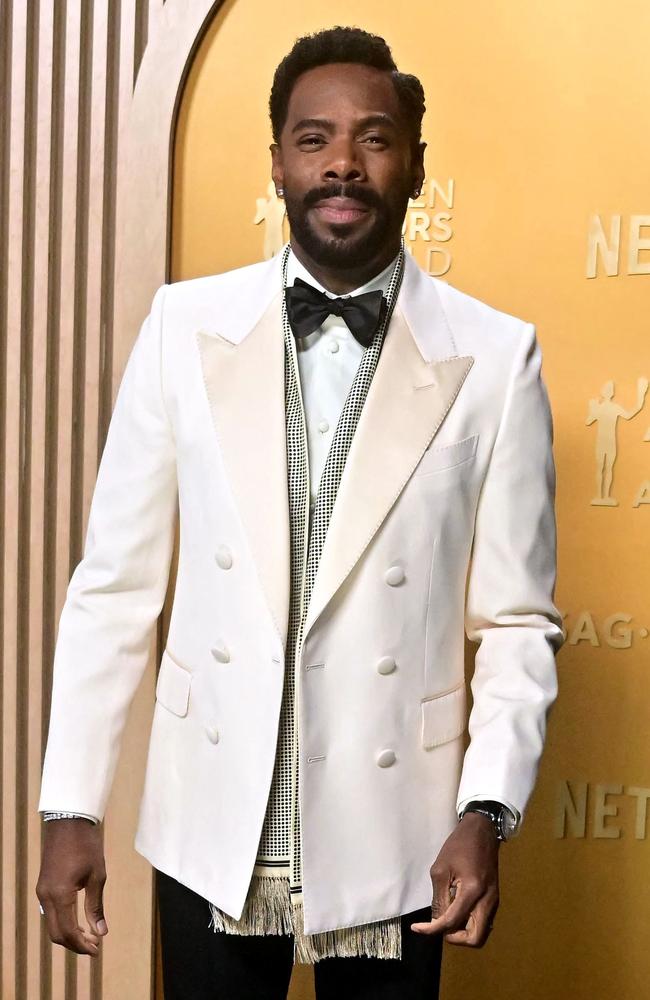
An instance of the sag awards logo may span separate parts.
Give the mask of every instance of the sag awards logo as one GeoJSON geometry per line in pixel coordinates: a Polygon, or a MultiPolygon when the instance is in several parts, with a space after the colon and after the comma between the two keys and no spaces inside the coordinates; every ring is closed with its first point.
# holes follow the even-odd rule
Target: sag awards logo
{"type": "Polygon", "coordinates": [[[608,647],[612,649],[622,650],[634,649],[636,637],[646,640],[650,634],[648,626],[635,623],[632,615],[623,611],[618,611],[601,619],[588,609],[579,611],[572,617],[567,613],[562,612],[564,639],[569,646],[587,645],[596,648],[608,647]]]}
{"type": "MultiPolygon", "coordinates": [[[[455,182],[450,177],[444,185],[433,179],[426,181],[419,199],[410,199],[402,230],[406,247],[411,252],[430,275],[440,277],[451,269],[452,255],[448,245],[453,236],[452,219],[455,191],[455,182]]],[[[258,226],[263,225],[263,259],[269,259],[281,250],[288,237],[285,204],[277,195],[274,184],[269,182],[265,197],[256,199],[256,210],[252,224],[258,226]]]]}
{"type": "MultiPolygon", "coordinates": [[[[590,504],[596,506],[617,506],[619,501],[612,496],[614,468],[617,457],[617,426],[620,419],[631,420],[643,409],[648,388],[648,378],[640,377],[637,382],[637,395],[636,404],[633,408],[627,409],[615,400],[615,386],[613,381],[608,381],[602,386],[600,396],[589,401],[586,425],[596,424],[596,444],[595,448],[596,466],[596,493],[590,504]]],[[[640,484],[632,506],[637,507],[643,504],[650,504],[650,477],[640,484]]],[[[650,425],[642,439],[650,443],[650,425]]]]}
{"type": "MultiPolygon", "coordinates": [[[[600,272],[609,277],[618,275],[621,269],[621,258],[623,255],[625,272],[629,275],[650,275],[650,215],[635,214],[625,217],[620,214],[613,214],[607,219],[595,213],[589,219],[587,242],[586,278],[597,278],[600,272]]],[[[631,420],[643,409],[648,388],[648,378],[640,377],[637,382],[637,397],[635,406],[628,409],[615,399],[614,381],[608,381],[602,386],[599,398],[590,400],[586,425],[596,424],[596,490],[590,505],[616,507],[619,501],[612,495],[615,462],[617,458],[617,428],[619,420],[631,420]]],[[[633,508],[650,503],[650,477],[640,485],[632,504],[633,508]]],[[[642,439],[650,443],[650,425],[642,439]]]]}
{"type": "Polygon", "coordinates": [[[453,236],[452,222],[455,192],[455,181],[451,177],[444,185],[433,179],[425,182],[421,196],[417,199],[410,199],[402,231],[407,249],[415,256],[420,258],[419,263],[431,276],[440,277],[449,272],[452,262],[452,256],[448,244],[453,236]]]}

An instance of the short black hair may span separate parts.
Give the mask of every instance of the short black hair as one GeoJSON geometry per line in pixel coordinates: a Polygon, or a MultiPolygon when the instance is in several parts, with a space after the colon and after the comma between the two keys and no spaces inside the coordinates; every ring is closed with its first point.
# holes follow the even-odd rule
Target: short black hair
{"type": "Polygon", "coordinates": [[[407,122],[414,148],[421,142],[421,126],[425,108],[424,89],[416,76],[399,72],[389,46],[383,38],[356,27],[336,26],[325,30],[298,38],[290,51],[280,63],[275,71],[269,102],[269,108],[274,142],[278,143],[283,128],[286,122],[290,97],[297,78],[303,73],[318,66],[339,63],[355,63],[390,72],[396,92],[407,122]]]}

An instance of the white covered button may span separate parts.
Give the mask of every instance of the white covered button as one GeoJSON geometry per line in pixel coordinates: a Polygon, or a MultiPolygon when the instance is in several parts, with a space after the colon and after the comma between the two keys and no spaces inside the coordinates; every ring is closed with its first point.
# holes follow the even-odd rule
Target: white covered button
{"type": "Polygon", "coordinates": [[[207,735],[210,741],[214,744],[218,743],[220,737],[219,730],[215,727],[207,726],[206,731],[207,735]]]}
{"type": "Polygon", "coordinates": [[[377,662],[376,667],[377,670],[380,674],[385,675],[392,673],[396,668],[396,664],[395,659],[391,656],[384,656],[377,662]]]}
{"type": "Polygon", "coordinates": [[[396,753],[391,749],[383,749],[377,756],[376,761],[379,767],[388,767],[395,763],[396,759],[396,753]]]}
{"type": "Polygon", "coordinates": [[[231,568],[233,562],[231,550],[225,545],[220,545],[215,554],[216,561],[220,568],[225,569],[231,568]]]}
{"type": "Polygon", "coordinates": [[[404,570],[401,566],[395,565],[390,567],[385,571],[384,576],[386,583],[392,586],[398,585],[404,580],[405,576],[404,570]]]}
{"type": "Polygon", "coordinates": [[[321,419],[318,424],[318,430],[322,433],[326,433],[329,429],[329,422],[325,419],[321,419]]]}
{"type": "Polygon", "coordinates": [[[328,343],[327,348],[330,353],[334,353],[338,352],[339,348],[339,344],[335,339],[331,339],[328,343]]]}
{"type": "Polygon", "coordinates": [[[218,641],[217,645],[211,649],[211,653],[218,662],[226,663],[230,661],[230,654],[228,648],[222,641],[218,641]]]}

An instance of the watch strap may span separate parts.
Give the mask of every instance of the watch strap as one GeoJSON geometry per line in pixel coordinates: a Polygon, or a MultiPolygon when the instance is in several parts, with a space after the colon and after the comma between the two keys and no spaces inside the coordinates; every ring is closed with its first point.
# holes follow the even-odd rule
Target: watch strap
{"type": "Polygon", "coordinates": [[[99,825],[99,819],[88,814],[65,811],[43,811],[43,818],[44,822],[48,822],[54,820],[67,818],[84,819],[90,820],[95,825],[99,825]]]}
{"type": "Polygon", "coordinates": [[[496,800],[471,800],[463,810],[460,818],[462,819],[468,812],[475,812],[484,815],[491,820],[498,840],[503,841],[508,839],[505,820],[506,816],[511,816],[514,824],[514,819],[511,812],[505,804],[496,800]]]}

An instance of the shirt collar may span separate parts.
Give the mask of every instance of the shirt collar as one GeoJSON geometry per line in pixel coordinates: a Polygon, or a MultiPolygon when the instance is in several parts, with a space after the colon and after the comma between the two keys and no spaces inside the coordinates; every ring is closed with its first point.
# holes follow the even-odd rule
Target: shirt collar
{"type": "MultiPolygon", "coordinates": [[[[298,259],[291,248],[290,250],[287,263],[287,286],[293,285],[296,277],[299,277],[331,298],[336,298],[336,294],[323,287],[298,259]]],[[[380,290],[385,294],[388,289],[392,272],[398,255],[397,254],[387,267],[364,284],[346,294],[352,296],[371,291],[380,290]]]]}

